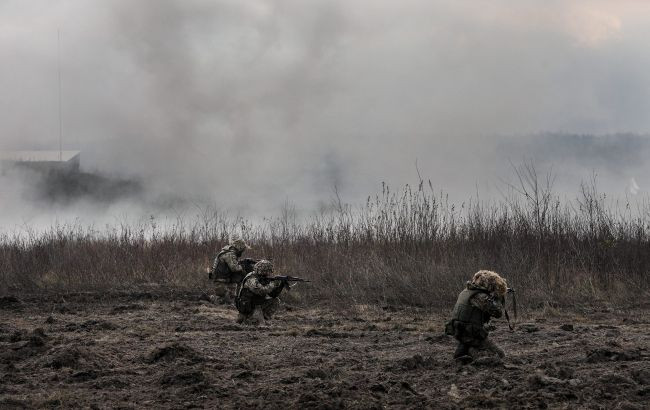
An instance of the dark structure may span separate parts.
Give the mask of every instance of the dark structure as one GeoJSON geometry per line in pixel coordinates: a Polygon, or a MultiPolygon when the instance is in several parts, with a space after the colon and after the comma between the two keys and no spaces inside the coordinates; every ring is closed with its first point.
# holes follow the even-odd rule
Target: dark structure
{"type": "Polygon", "coordinates": [[[40,172],[49,173],[51,172],[78,173],[80,166],[80,151],[0,151],[0,169],[3,173],[13,168],[25,168],[40,172]]]}

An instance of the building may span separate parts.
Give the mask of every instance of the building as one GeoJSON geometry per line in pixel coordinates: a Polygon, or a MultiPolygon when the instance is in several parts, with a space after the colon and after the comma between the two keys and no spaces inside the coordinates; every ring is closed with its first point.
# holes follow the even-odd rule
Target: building
{"type": "Polygon", "coordinates": [[[0,169],[3,173],[12,168],[19,168],[23,167],[29,169],[41,172],[60,172],[75,173],[79,171],[80,163],[80,151],[48,151],[42,150],[40,151],[0,151],[0,169]]]}

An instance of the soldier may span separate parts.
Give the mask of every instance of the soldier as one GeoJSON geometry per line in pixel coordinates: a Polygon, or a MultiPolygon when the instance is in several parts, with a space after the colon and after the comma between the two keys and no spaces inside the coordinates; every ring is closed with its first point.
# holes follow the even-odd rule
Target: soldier
{"type": "Polygon", "coordinates": [[[454,336],[459,343],[453,357],[463,362],[470,361],[482,352],[494,354],[504,358],[505,352],[488,339],[488,331],[485,327],[492,317],[497,318],[501,317],[504,308],[507,289],[506,280],[494,272],[482,270],[474,275],[472,281],[468,282],[465,289],[461,292],[452,313],[452,319],[444,325],[446,334],[454,336]]]}
{"type": "Polygon", "coordinates": [[[215,282],[215,298],[221,298],[222,303],[230,304],[236,295],[236,288],[246,274],[239,262],[239,258],[241,258],[245,250],[250,249],[243,239],[235,239],[228,245],[222,248],[215,258],[213,264],[210,276],[215,282]]]}
{"type": "Polygon", "coordinates": [[[270,280],[269,277],[273,272],[273,264],[267,260],[261,260],[254,265],[254,271],[248,274],[243,280],[236,299],[235,303],[239,313],[236,323],[244,323],[253,316],[257,307],[261,308],[264,320],[270,320],[273,314],[279,306],[279,301],[278,297],[285,286],[286,282],[277,280],[270,280]]]}

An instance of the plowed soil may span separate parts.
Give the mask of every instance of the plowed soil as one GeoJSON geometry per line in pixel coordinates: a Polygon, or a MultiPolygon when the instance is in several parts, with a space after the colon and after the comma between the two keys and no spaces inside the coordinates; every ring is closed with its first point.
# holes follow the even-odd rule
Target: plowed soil
{"type": "Polygon", "coordinates": [[[504,360],[487,357],[462,366],[452,360],[455,342],[442,334],[445,314],[415,309],[357,306],[342,311],[284,306],[273,321],[255,326],[236,325],[234,307],[212,304],[197,294],[175,294],[134,293],[105,296],[82,294],[43,298],[3,296],[0,301],[0,408],[291,408],[312,409],[357,408],[474,408],[497,407],[532,408],[647,408],[650,401],[650,317],[647,310],[575,309],[571,314],[530,312],[521,326],[511,333],[503,321],[497,321],[490,337],[508,353],[504,360]]]}

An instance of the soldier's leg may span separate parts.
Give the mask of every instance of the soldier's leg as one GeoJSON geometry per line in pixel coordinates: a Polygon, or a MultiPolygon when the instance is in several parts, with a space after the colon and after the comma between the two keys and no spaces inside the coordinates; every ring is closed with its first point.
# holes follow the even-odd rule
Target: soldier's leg
{"type": "Polygon", "coordinates": [[[278,309],[280,305],[280,302],[278,298],[272,298],[272,299],[265,301],[263,305],[261,306],[264,319],[266,320],[270,320],[274,314],[278,309]]]}
{"type": "Polygon", "coordinates": [[[239,324],[243,324],[247,322],[252,315],[253,314],[246,314],[239,312],[238,315],[236,322],[239,324]]]}
{"type": "Polygon", "coordinates": [[[485,338],[480,346],[481,350],[494,354],[500,357],[501,358],[505,357],[505,352],[491,340],[489,338],[485,338]]]}
{"type": "Polygon", "coordinates": [[[225,297],[228,291],[226,283],[215,281],[214,292],[215,296],[220,297],[225,297]]]}
{"type": "Polygon", "coordinates": [[[253,301],[250,297],[241,297],[237,302],[237,306],[238,314],[237,323],[244,324],[249,324],[255,312],[255,305],[253,301]]]}
{"type": "Polygon", "coordinates": [[[226,298],[228,299],[228,303],[234,303],[235,297],[236,299],[238,289],[238,285],[236,283],[232,283],[227,285],[227,294],[226,298]]]}
{"type": "Polygon", "coordinates": [[[490,340],[490,339],[487,338],[483,339],[477,340],[475,344],[470,348],[470,355],[476,358],[476,357],[497,356],[501,358],[505,357],[505,352],[495,344],[490,340]]]}
{"type": "Polygon", "coordinates": [[[223,288],[223,283],[218,282],[214,282],[213,295],[212,293],[209,297],[210,301],[215,304],[219,304],[222,303],[222,300],[225,290],[224,286],[223,288]]]}
{"type": "Polygon", "coordinates": [[[251,325],[255,325],[259,324],[259,319],[255,318],[257,311],[258,313],[259,307],[253,306],[243,311],[240,310],[237,319],[237,323],[242,324],[251,325]]]}
{"type": "Polygon", "coordinates": [[[483,350],[481,348],[483,344],[484,339],[468,338],[465,342],[465,343],[468,348],[468,354],[472,357],[476,359],[478,357],[482,356],[482,354],[483,350]]]}
{"type": "Polygon", "coordinates": [[[214,303],[228,304],[232,304],[234,300],[235,296],[233,288],[235,285],[229,283],[219,282],[215,282],[215,299],[214,303]]]}

